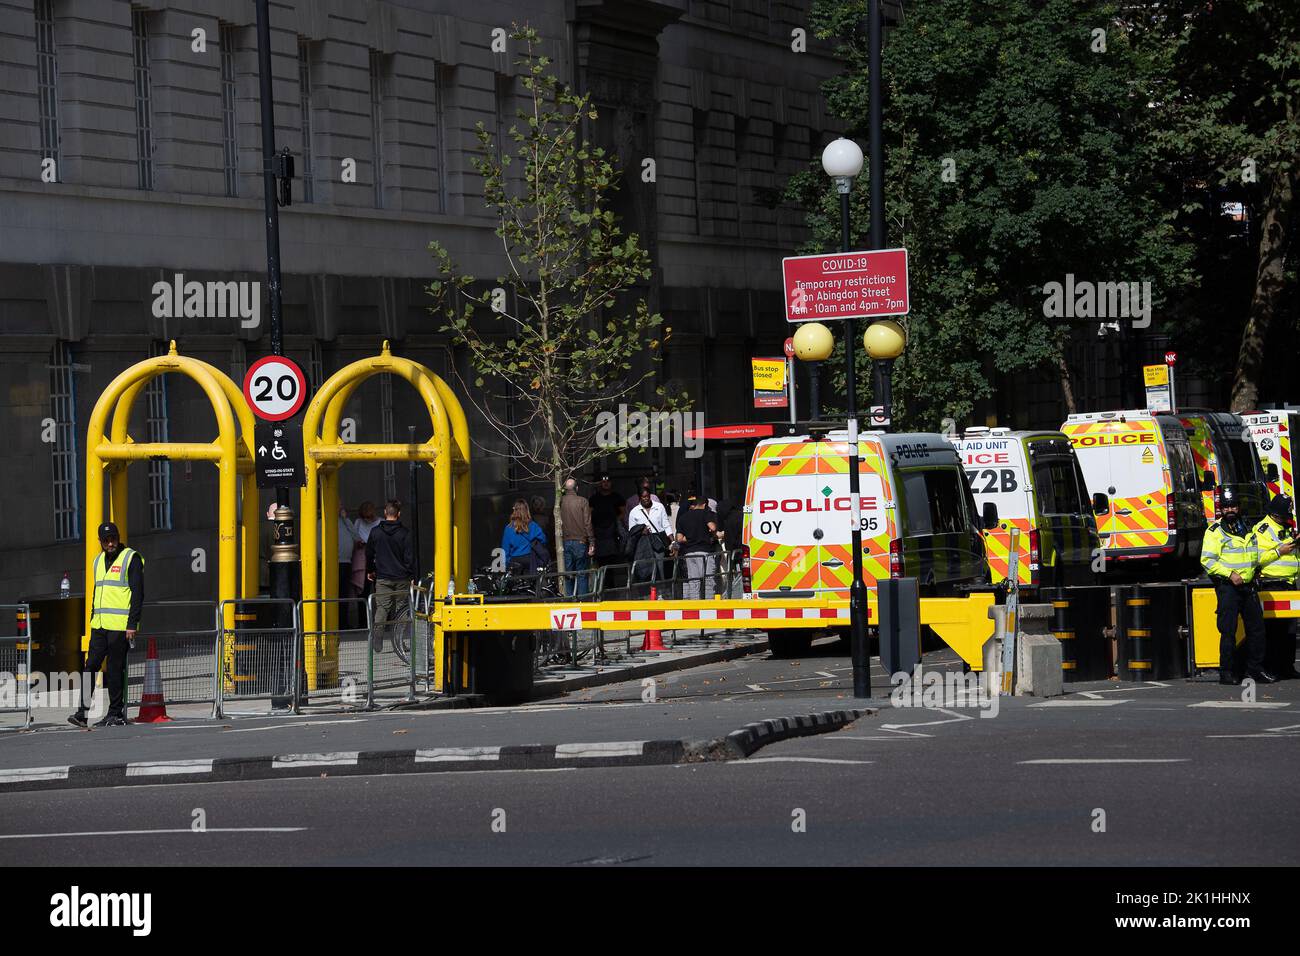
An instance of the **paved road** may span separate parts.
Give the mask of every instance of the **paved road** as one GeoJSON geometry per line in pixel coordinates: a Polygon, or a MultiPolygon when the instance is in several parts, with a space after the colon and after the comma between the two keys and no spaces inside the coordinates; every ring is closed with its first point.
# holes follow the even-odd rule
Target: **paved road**
{"type": "MultiPolygon", "coordinates": [[[[417,864],[852,864],[1293,865],[1300,861],[1300,804],[1293,798],[1300,781],[1300,681],[1260,689],[1254,704],[1218,684],[1123,685],[1105,682],[1079,686],[1062,701],[1003,700],[997,718],[980,718],[978,709],[887,709],[840,732],[773,744],[744,761],[658,767],[476,772],[153,786],[73,791],[0,794],[0,863],[79,864],[93,854],[127,864],[417,864]],[[108,829],[150,831],[61,838],[52,835],[108,829]],[[195,809],[204,809],[208,833],[190,831],[195,809]]],[[[579,731],[585,739],[608,720],[636,725],[652,712],[685,726],[719,726],[755,704],[795,713],[833,701],[847,707],[848,662],[833,643],[797,663],[750,658],[661,678],[657,703],[641,704],[639,683],[582,692],[569,701],[513,713],[394,715],[459,740],[465,727],[495,726],[499,744],[507,734],[579,731]]],[[[270,737],[295,731],[271,730],[242,737],[270,737]]]]}

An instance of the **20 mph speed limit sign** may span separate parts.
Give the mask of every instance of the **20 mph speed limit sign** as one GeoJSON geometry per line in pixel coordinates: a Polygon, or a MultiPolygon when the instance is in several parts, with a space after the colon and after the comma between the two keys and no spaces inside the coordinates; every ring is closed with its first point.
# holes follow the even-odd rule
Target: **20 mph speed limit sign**
{"type": "Polygon", "coordinates": [[[260,359],[250,366],[244,378],[243,391],[251,409],[258,417],[268,421],[282,421],[293,417],[303,406],[307,390],[305,375],[299,366],[290,359],[282,356],[269,356],[260,359]]]}

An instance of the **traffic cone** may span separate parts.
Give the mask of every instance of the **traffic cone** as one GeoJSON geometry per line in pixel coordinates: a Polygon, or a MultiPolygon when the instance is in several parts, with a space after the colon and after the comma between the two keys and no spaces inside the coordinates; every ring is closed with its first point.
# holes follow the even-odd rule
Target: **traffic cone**
{"type": "MultiPolygon", "coordinates": [[[[660,630],[656,629],[646,629],[642,651],[666,651],[667,649],[663,643],[660,630]]],[[[649,599],[653,601],[657,600],[657,590],[653,584],[650,589],[649,599]]]]}
{"type": "Polygon", "coordinates": [[[173,720],[167,714],[162,690],[160,666],[154,637],[151,636],[148,641],[144,688],[141,704],[135,723],[163,722],[173,720]]]}

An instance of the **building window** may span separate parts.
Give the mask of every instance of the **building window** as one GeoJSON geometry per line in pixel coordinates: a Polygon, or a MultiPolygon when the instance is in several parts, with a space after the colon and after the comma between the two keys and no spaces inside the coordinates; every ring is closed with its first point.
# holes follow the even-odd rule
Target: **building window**
{"type": "Polygon", "coordinates": [[[151,89],[148,41],[148,14],[141,10],[132,10],[132,23],[136,115],[138,187],[149,191],[154,188],[151,89]]]}
{"type": "Polygon", "coordinates": [[[384,208],[383,188],[383,163],[385,154],[384,133],[384,111],[385,85],[383,55],[376,51],[370,51],[370,88],[372,131],[372,162],[374,189],[374,204],[376,208],[384,208]]]}
{"type": "Polygon", "coordinates": [[[59,147],[57,79],[57,65],[54,28],[53,0],[36,0],[34,9],[36,33],[38,96],[41,154],[42,159],[53,159],[55,167],[56,181],[58,181],[59,147]]]}
{"type": "Polygon", "coordinates": [[[76,418],[75,388],[72,351],[69,342],[58,342],[52,351],[50,365],[50,412],[55,426],[54,441],[51,447],[52,469],[53,512],[55,519],[55,537],[57,541],[79,540],[79,501],[77,475],[76,418]]]}
{"type": "Polygon", "coordinates": [[[231,25],[221,24],[219,28],[219,47],[223,150],[223,165],[226,197],[235,197],[238,193],[238,158],[237,127],[235,110],[236,94],[235,53],[236,45],[235,30],[231,25]]]}
{"type": "MultiPolygon", "coordinates": [[[[385,444],[393,444],[394,437],[392,375],[388,373],[379,374],[380,386],[381,442],[385,444]]],[[[397,498],[396,485],[396,470],[394,461],[385,461],[383,465],[384,494],[386,501],[397,498]]]]}
{"type": "Polygon", "coordinates": [[[302,196],[304,202],[309,203],[314,201],[312,133],[312,86],[309,44],[300,40],[298,47],[298,71],[300,91],[302,177],[302,196]]]}
{"type": "MultiPolygon", "coordinates": [[[[150,531],[172,531],[172,465],[168,459],[150,459],[148,465],[150,531]]],[[[148,443],[164,443],[169,441],[169,433],[166,378],[165,374],[154,377],[146,387],[148,443]]],[[[167,345],[155,342],[151,348],[151,356],[166,355],[167,345]]]]}

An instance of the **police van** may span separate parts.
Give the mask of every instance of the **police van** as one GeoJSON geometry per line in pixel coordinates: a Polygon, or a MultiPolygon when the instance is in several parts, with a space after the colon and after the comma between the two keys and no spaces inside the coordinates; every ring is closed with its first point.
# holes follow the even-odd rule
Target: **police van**
{"type": "Polygon", "coordinates": [[[1294,503],[1296,496],[1294,477],[1293,453],[1295,449],[1293,441],[1300,433],[1300,417],[1294,409],[1268,409],[1263,411],[1243,413],[1241,417],[1257,450],[1267,478],[1267,489],[1270,496],[1284,494],[1292,498],[1294,519],[1294,503]]]}
{"type": "MultiPolygon", "coordinates": [[[[988,582],[982,527],[985,520],[977,510],[955,449],[938,434],[865,432],[859,434],[860,520],[864,581],[872,589],[878,579],[918,577],[923,596],[954,594],[959,585],[988,582]]],[[[851,523],[852,499],[849,493],[849,435],[841,429],[821,436],[797,435],[764,439],[755,447],[747,484],[742,537],[746,547],[742,564],[746,595],[759,599],[834,595],[846,598],[852,581],[851,523]]],[[[779,657],[804,653],[816,631],[786,630],[771,633],[771,648],[779,657]]]]}
{"type": "Polygon", "coordinates": [[[1012,528],[1018,531],[1015,577],[1021,587],[1032,588],[1094,583],[1094,562],[1100,546],[1096,514],[1106,514],[1110,505],[1106,493],[1098,492],[1091,497],[1069,439],[1059,431],[1013,431],[1007,428],[977,426],[950,440],[958,452],[977,505],[995,504],[999,523],[984,533],[992,583],[1007,581],[1012,576],[1010,548],[1012,528]]]}
{"type": "Polygon", "coordinates": [[[1263,518],[1267,503],[1266,475],[1248,427],[1240,416],[1232,413],[1195,410],[1181,410],[1179,416],[1187,435],[1201,487],[1203,511],[1209,524],[1219,517],[1219,495],[1224,488],[1231,488],[1237,493],[1241,516],[1252,524],[1263,518]]]}
{"type": "Polygon", "coordinates": [[[1070,440],[1089,491],[1108,496],[1106,512],[1098,514],[1098,528],[1107,574],[1139,567],[1175,578],[1199,574],[1200,545],[1207,523],[1201,500],[1201,483],[1184,426],[1177,417],[1141,410],[1126,410],[1071,414],[1060,429],[1070,440]]]}

